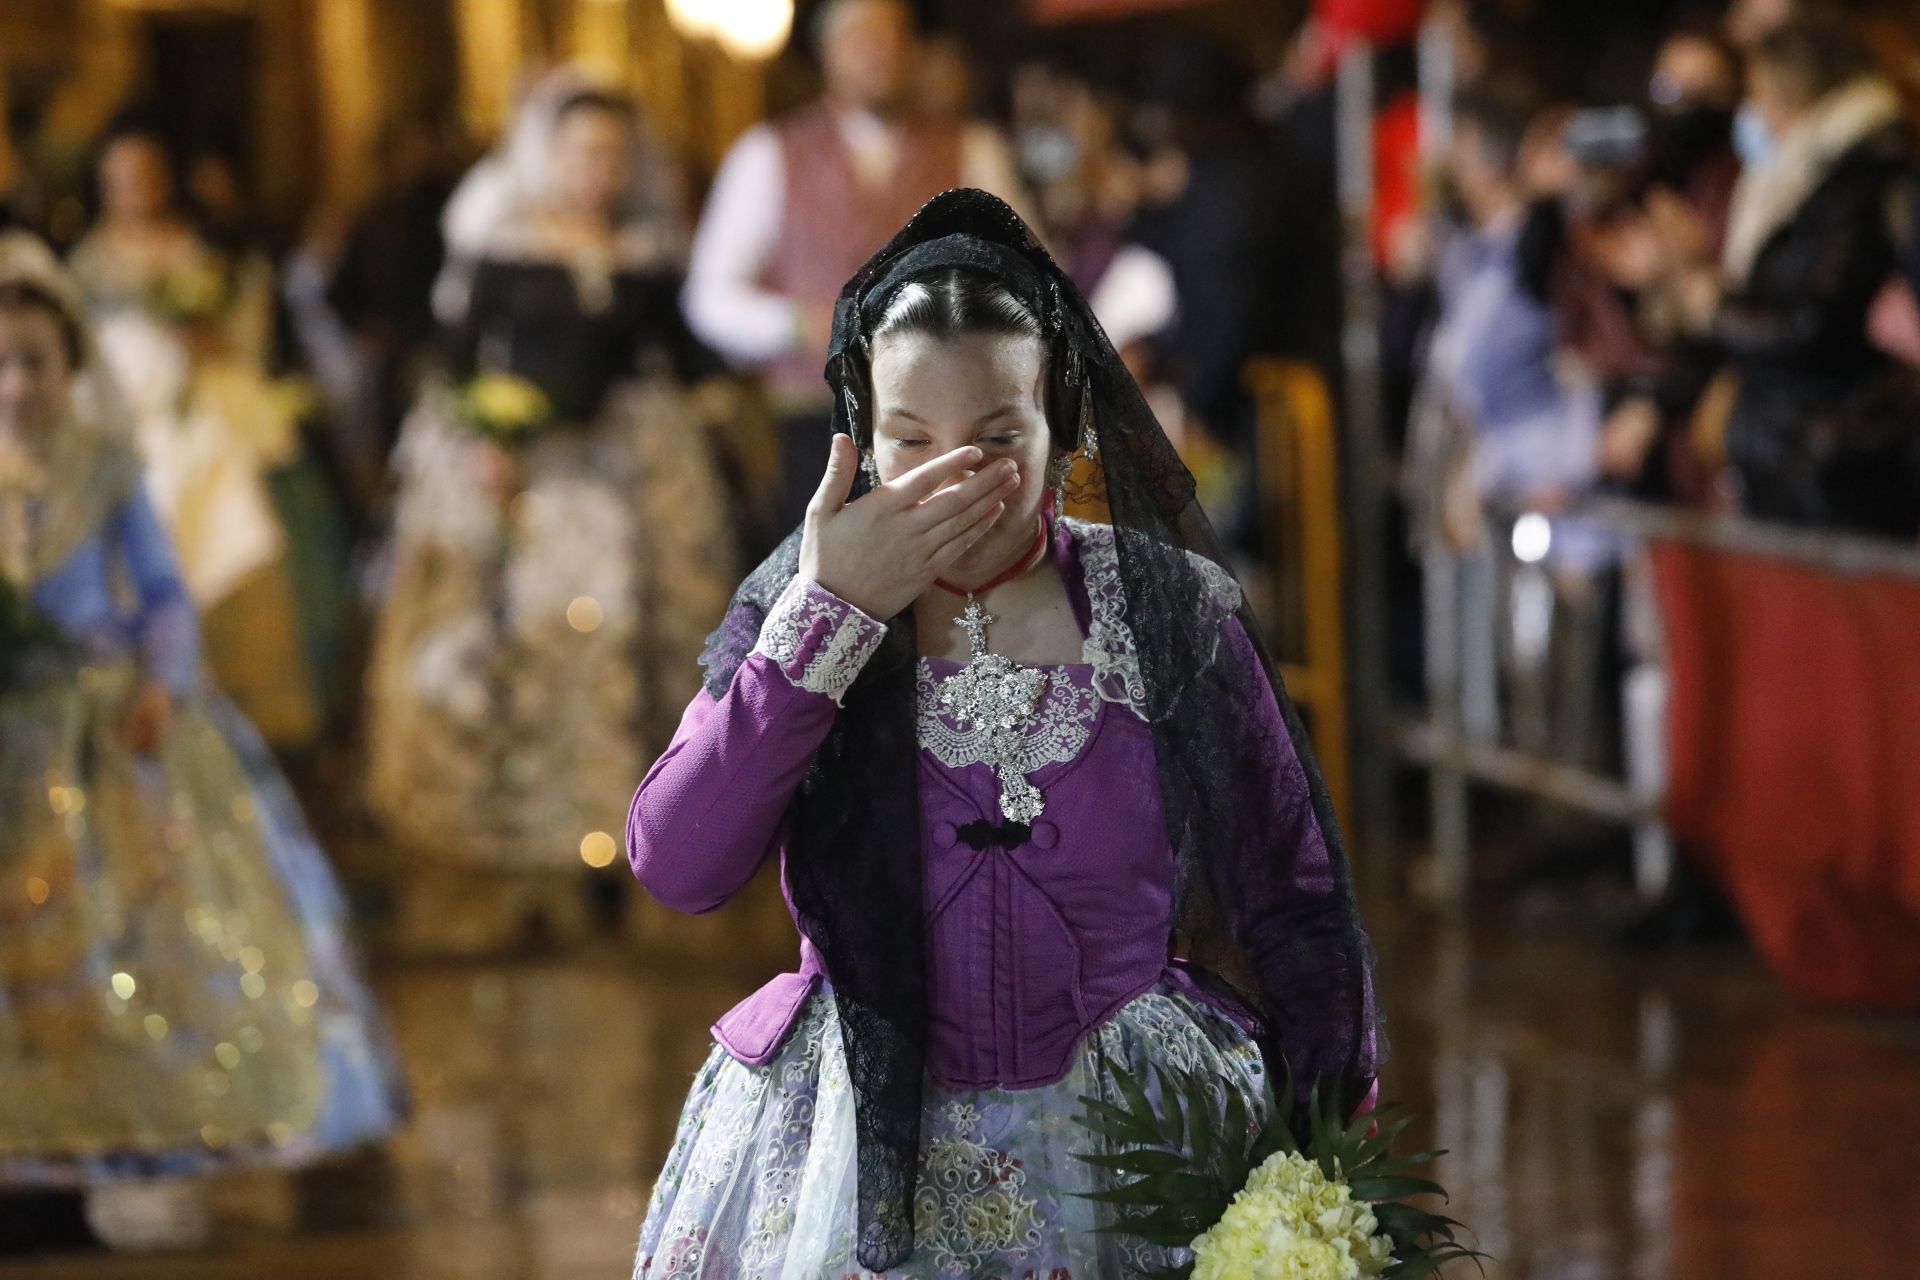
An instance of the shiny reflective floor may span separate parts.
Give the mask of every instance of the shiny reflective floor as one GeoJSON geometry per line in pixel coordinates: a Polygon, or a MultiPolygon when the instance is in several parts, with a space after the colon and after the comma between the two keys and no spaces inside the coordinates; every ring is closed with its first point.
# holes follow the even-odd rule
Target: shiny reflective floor
{"type": "MultiPolygon", "coordinates": [[[[1476,1227],[1490,1277],[1542,1280],[1878,1280],[1920,1276],[1907,1230],[1920,1216],[1920,1021],[1807,1010],[1776,988],[1738,946],[1644,956],[1616,952],[1580,927],[1515,924],[1497,914],[1455,922],[1373,912],[1395,1052],[1386,1090],[1424,1113],[1414,1138],[1451,1149],[1439,1176],[1456,1191],[1451,1213],[1476,1227]]],[[[386,960],[376,971],[406,1052],[418,1107],[414,1124],[383,1152],[312,1173],[226,1178],[211,1189],[219,1230],[214,1246],[195,1253],[133,1257],[92,1252],[0,1260],[0,1278],[87,1280],[548,1280],[625,1276],[649,1181],[669,1143],[682,1092],[706,1051],[709,1021],[791,956],[776,904],[764,895],[738,912],[682,923],[643,918],[640,941],[605,941],[547,959],[465,963],[386,960]]]]}

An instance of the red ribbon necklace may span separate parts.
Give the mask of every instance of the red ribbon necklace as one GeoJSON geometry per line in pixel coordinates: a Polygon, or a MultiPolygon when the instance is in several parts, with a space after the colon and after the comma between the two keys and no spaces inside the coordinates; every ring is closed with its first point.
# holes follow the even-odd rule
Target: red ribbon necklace
{"type": "Polygon", "coordinates": [[[959,586],[943,578],[935,578],[936,586],[955,595],[967,598],[980,596],[1023,575],[1036,565],[1046,549],[1047,529],[1044,517],[1040,517],[1034,541],[1027,551],[1000,573],[989,580],[970,589],[959,586]]]}

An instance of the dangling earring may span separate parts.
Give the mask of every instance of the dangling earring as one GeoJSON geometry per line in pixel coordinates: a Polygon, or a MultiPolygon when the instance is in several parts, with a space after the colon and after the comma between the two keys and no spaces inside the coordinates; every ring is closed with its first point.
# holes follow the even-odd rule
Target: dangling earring
{"type": "Polygon", "coordinates": [[[859,469],[870,490],[879,486],[880,482],[876,465],[870,448],[859,446],[856,425],[859,421],[859,401],[851,384],[843,382],[841,392],[845,417],[845,434],[855,441],[860,457],[859,469]]]}
{"type": "Polygon", "coordinates": [[[1095,425],[1091,395],[1083,391],[1080,404],[1079,438],[1082,450],[1090,460],[1098,457],[1099,443],[1095,425]]]}
{"type": "Polygon", "coordinates": [[[1065,487],[1073,466],[1073,455],[1068,453],[1060,453],[1051,460],[1048,465],[1047,476],[1053,513],[1057,516],[1064,516],[1066,507],[1065,487]]]}

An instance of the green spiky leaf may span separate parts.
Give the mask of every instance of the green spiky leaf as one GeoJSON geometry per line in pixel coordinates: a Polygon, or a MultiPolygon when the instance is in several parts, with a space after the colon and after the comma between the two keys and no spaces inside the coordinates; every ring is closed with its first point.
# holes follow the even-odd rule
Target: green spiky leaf
{"type": "Polygon", "coordinates": [[[1137,1148],[1119,1152],[1097,1153],[1075,1153],[1075,1158],[1088,1165],[1116,1172],[1144,1175],[1161,1174],[1188,1170],[1192,1162],[1183,1154],[1152,1148],[1137,1148]]]}
{"type": "Polygon", "coordinates": [[[1159,1131],[1157,1113],[1143,1085],[1137,1077],[1127,1070],[1115,1070],[1112,1075],[1129,1111],[1147,1118],[1158,1135],[1159,1131]]]}
{"type": "Polygon", "coordinates": [[[1383,1273],[1384,1280],[1421,1280],[1425,1277],[1437,1274],[1446,1265],[1464,1259],[1478,1260],[1489,1256],[1481,1252],[1451,1246],[1417,1253],[1386,1269],[1383,1273]]]}
{"type": "Polygon", "coordinates": [[[1372,1137],[1365,1137],[1366,1126],[1361,1126],[1361,1137],[1357,1147],[1358,1160],[1364,1164],[1378,1158],[1389,1150],[1393,1142],[1412,1124],[1414,1117],[1410,1114],[1397,1114],[1403,1109],[1396,1107],[1382,1108],[1362,1117],[1360,1121],[1380,1124],[1379,1131],[1372,1137]]]}
{"type": "Polygon", "coordinates": [[[1365,1175],[1389,1175],[1403,1172],[1429,1164],[1446,1153],[1442,1151],[1425,1151],[1397,1157],[1372,1159],[1363,1165],[1362,1170],[1365,1175]]]}
{"type": "Polygon", "coordinates": [[[1209,1176],[1183,1171],[1146,1175],[1128,1183],[1104,1190],[1079,1194],[1079,1198],[1099,1203],[1134,1206],[1154,1206],[1219,1201],[1219,1182],[1209,1176]]]}
{"type": "Polygon", "coordinates": [[[1149,1243],[1178,1248],[1186,1246],[1217,1222],[1221,1210],[1206,1206],[1169,1205],[1131,1215],[1108,1227],[1098,1229],[1097,1234],[1112,1234],[1133,1236],[1149,1243]]]}
{"type": "MultiPolygon", "coordinates": [[[[1188,1111],[1193,1165],[1198,1169],[1209,1170],[1224,1177],[1226,1173],[1225,1153],[1241,1149],[1234,1139],[1233,1130],[1223,1121],[1216,1121],[1212,1097],[1196,1081],[1193,1086],[1195,1092],[1190,1097],[1188,1111]]],[[[1229,1084],[1226,1091],[1230,1102],[1238,1093],[1229,1084]]]]}
{"type": "Polygon", "coordinates": [[[1186,1117],[1183,1109],[1181,1084],[1190,1082],[1176,1082],[1174,1076],[1164,1067],[1156,1062],[1154,1069],[1162,1093],[1161,1127],[1165,1146],[1177,1151],[1186,1149],[1186,1117]]]}
{"type": "Polygon", "coordinates": [[[1430,1180],[1404,1176],[1392,1177],[1364,1176],[1350,1180],[1349,1186],[1355,1198],[1368,1201],[1384,1201],[1399,1200],[1414,1196],[1435,1195],[1446,1201],[1446,1192],[1442,1186],[1430,1180]]]}
{"type": "Polygon", "coordinates": [[[1139,1115],[1128,1109],[1092,1097],[1083,1097],[1078,1100],[1087,1108],[1087,1116],[1079,1118],[1081,1124],[1114,1143],[1152,1146],[1158,1144],[1160,1136],[1158,1126],[1149,1115],[1139,1115]]]}
{"type": "Polygon", "coordinates": [[[1383,1202],[1371,1207],[1381,1227],[1398,1242],[1415,1244],[1421,1240],[1436,1238],[1451,1241],[1453,1232],[1462,1225],[1453,1219],[1424,1210],[1412,1205],[1396,1202],[1383,1202]]]}
{"type": "Polygon", "coordinates": [[[1218,1145],[1221,1154],[1220,1165],[1222,1175],[1234,1188],[1244,1184],[1252,1166],[1249,1161],[1250,1151],[1247,1139],[1248,1121],[1246,1102],[1240,1091],[1230,1085],[1227,1089],[1218,1145]]]}

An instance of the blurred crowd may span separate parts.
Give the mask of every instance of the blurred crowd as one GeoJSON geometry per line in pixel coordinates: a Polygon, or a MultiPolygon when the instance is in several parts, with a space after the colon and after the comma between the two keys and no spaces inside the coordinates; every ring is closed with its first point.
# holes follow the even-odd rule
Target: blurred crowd
{"type": "MultiPolygon", "coordinates": [[[[816,98],[741,135],[709,175],[666,147],[631,99],[568,65],[528,71],[504,138],[478,155],[439,116],[394,120],[378,139],[367,199],[288,233],[259,219],[234,159],[169,132],[164,104],[132,105],[96,144],[84,203],[60,195],[31,137],[0,139],[0,218],[59,244],[133,420],[149,489],[178,556],[216,683],[283,754],[346,742],[379,839],[515,870],[610,857],[621,798],[668,735],[698,673],[692,662],[732,583],[796,525],[824,461],[831,410],[822,376],[835,293],[865,256],[934,192],[966,184],[1000,192],[1027,215],[1085,293],[1193,469],[1215,520],[1250,561],[1269,548],[1249,360],[1280,356],[1317,371],[1341,399],[1345,249],[1336,186],[1338,72],[1348,33],[1317,7],[1264,75],[1229,46],[1185,29],[1114,60],[1065,35],[990,78],[953,41],[920,33],[900,0],[829,0],[802,33],[819,71],[816,98]]],[[[1391,443],[1402,448],[1415,553],[1465,561],[1425,572],[1475,590],[1475,555],[1530,527],[1581,645],[1572,662],[1591,686],[1621,540],[1561,511],[1583,494],[1613,494],[1911,542],[1920,527],[1920,173],[1913,148],[1920,65],[1894,22],[1808,0],[1739,0],[1723,15],[1677,22],[1656,42],[1640,94],[1571,100],[1570,78],[1508,4],[1445,0],[1428,8],[1419,41],[1373,59],[1371,256],[1383,298],[1380,363],[1391,443]]],[[[1595,737],[1582,713],[1553,730],[1576,757],[1595,737]]],[[[514,904],[501,919],[578,909],[514,904]]]]}
{"type": "MultiPolygon", "coordinates": [[[[1437,520],[1456,542],[1470,536],[1479,501],[1551,512],[1570,494],[1595,491],[1911,541],[1920,530],[1920,202],[1913,129],[1920,100],[1920,57],[1894,23],[1789,0],[1739,0],[1721,20],[1677,23],[1658,44],[1640,101],[1596,108],[1566,101],[1533,74],[1543,60],[1485,7],[1454,9],[1456,83],[1443,161],[1449,216],[1406,224],[1387,251],[1391,285],[1436,315],[1430,349],[1401,351],[1433,393],[1430,408],[1471,437],[1473,461],[1455,468],[1437,520]]],[[[1429,427],[1421,444],[1445,457],[1450,452],[1429,427]]]]}
{"type": "MultiPolygon", "coordinates": [[[[1747,725],[1725,710],[1748,696],[1779,709],[1798,702],[1754,689],[1754,671],[1830,660],[1899,589],[1808,568],[1805,582],[1750,555],[1785,530],[1809,561],[1913,545],[1920,530],[1920,59],[1899,8],[1775,0],[1737,0],[1722,13],[1675,21],[1655,43],[1636,96],[1573,96],[1554,56],[1498,5],[1447,4],[1432,11],[1419,74],[1419,146],[1382,131],[1383,191],[1395,191],[1396,164],[1419,168],[1434,193],[1402,217],[1381,205],[1374,244],[1383,283],[1382,357],[1391,428],[1404,448],[1401,476],[1417,578],[1402,588],[1400,639],[1417,634],[1420,669],[1397,671],[1457,740],[1579,770],[1661,799],[1666,820],[1633,835],[1639,889],[1665,896],[1622,928],[1622,941],[1682,942],[1733,927],[1719,892],[1767,861],[1764,819],[1706,849],[1702,825],[1672,819],[1695,808],[1738,813],[1761,775],[1700,761],[1735,759],[1749,737],[1788,730],[1789,717],[1747,725]],[[1744,519],[1733,550],[1691,579],[1667,574],[1644,551],[1650,516],[1596,497],[1744,519]],[[1817,618],[1835,627],[1807,656],[1768,628],[1817,618]],[[1704,652],[1718,665],[1709,677],[1686,662],[1704,652]]],[[[1591,873],[1592,838],[1567,834],[1566,809],[1532,815],[1522,876],[1591,873]]],[[[1734,896],[1756,936],[1786,910],[1812,913],[1828,868],[1734,896]]],[[[1795,735],[1812,749],[1831,713],[1810,695],[1795,735]]],[[[1869,787],[1860,805],[1900,809],[1899,788],[1869,787]]],[[[1849,802],[1820,800],[1818,823],[1842,825],[1849,802]]],[[[1843,902],[1832,914],[1851,937],[1859,908],[1843,902]]],[[[1867,759],[1898,753],[1897,743],[1876,741],[1867,759]]],[[[1887,661],[1911,654],[1888,634],[1887,661]]]]}
{"type": "MultiPolygon", "coordinates": [[[[997,191],[1026,213],[1085,293],[1192,467],[1215,519],[1249,559],[1266,548],[1249,360],[1287,357],[1343,391],[1343,228],[1334,190],[1341,32],[1312,15],[1265,76],[1219,41],[1170,37],[1116,64],[1064,39],[1006,71],[991,112],[962,47],[919,32],[900,0],[829,0],[804,33],[819,66],[817,98],[738,137],[710,176],[666,148],[631,99],[567,65],[528,73],[505,138],[478,156],[439,118],[395,120],[379,139],[369,199],[286,235],[258,219],[235,161],[168,132],[163,104],[130,107],[95,147],[84,220],[36,168],[31,138],[0,139],[0,220],[59,243],[121,393],[220,688],[283,754],[347,741],[380,839],[513,871],[611,858],[623,799],[691,693],[702,639],[734,582],[796,524],[824,461],[831,410],[822,376],[836,291],[867,254],[934,192],[967,184],[997,191]]],[[[1598,526],[1557,515],[1581,494],[1608,493],[1910,542],[1920,530],[1920,178],[1914,146],[1920,63],[1893,23],[1808,0],[1749,0],[1664,33],[1633,101],[1573,102],[1510,5],[1446,0],[1429,8],[1421,41],[1376,58],[1371,252],[1385,299],[1381,349],[1391,439],[1403,449],[1416,549],[1467,557],[1532,512],[1556,517],[1539,553],[1592,634],[1621,544],[1598,526]]],[[[579,915],[571,904],[511,904],[503,917],[579,915]]],[[[1572,756],[1593,736],[1578,716],[1563,730],[1572,756]]]]}

